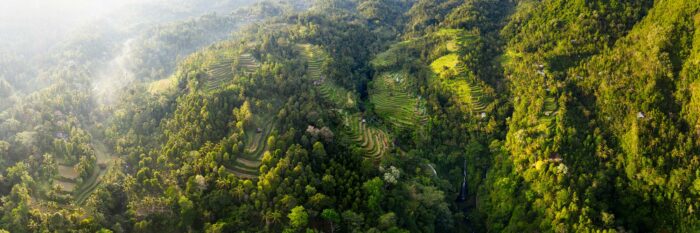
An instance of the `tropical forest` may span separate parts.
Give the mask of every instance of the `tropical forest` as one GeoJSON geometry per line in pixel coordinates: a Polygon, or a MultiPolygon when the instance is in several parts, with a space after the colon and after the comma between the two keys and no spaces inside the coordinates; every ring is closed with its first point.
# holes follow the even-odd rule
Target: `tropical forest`
{"type": "Polygon", "coordinates": [[[700,0],[122,0],[3,0],[0,4],[0,233],[164,233],[285,232],[326,233],[573,232],[700,232],[700,0]]]}

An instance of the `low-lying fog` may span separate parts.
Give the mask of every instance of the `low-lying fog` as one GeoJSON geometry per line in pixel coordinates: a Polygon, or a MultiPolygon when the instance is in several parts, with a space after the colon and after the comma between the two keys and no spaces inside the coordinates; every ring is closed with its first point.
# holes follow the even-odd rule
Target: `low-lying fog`
{"type": "MultiPolygon", "coordinates": [[[[89,74],[95,97],[112,99],[114,92],[134,80],[133,67],[134,61],[144,62],[145,57],[135,57],[132,44],[145,41],[149,43],[139,43],[140,55],[158,53],[172,61],[160,67],[151,67],[151,69],[168,71],[173,68],[174,60],[181,56],[217,39],[222,39],[221,33],[229,33],[227,26],[207,33],[208,40],[196,41],[171,41],[167,43],[191,43],[191,48],[184,49],[176,48],[171,51],[151,51],[143,50],[158,46],[162,41],[155,39],[167,32],[168,27],[214,13],[222,16],[229,15],[234,9],[251,4],[254,0],[2,0],[0,11],[0,93],[0,97],[13,95],[9,92],[28,94],[50,84],[50,80],[41,76],[51,76],[54,70],[73,66],[84,67],[89,74]]],[[[147,59],[156,59],[158,56],[151,56],[147,59]]],[[[165,44],[166,48],[174,48],[165,44]]]]}
{"type": "Polygon", "coordinates": [[[28,0],[3,0],[0,9],[0,45],[3,49],[19,53],[40,52],[66,37],[69,32],[85,24],[98,19],[122,7],[136,3],[142,4],[150,0],[28,0]]]}

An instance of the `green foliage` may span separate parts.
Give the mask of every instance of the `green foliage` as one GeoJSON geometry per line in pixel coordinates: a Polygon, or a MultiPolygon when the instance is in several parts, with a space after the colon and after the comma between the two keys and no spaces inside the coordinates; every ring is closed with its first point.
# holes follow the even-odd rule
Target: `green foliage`
{"type": "MultiPolygon", "coordinates": [[[[31,71],[24,71],[19,58],[0,58],[0,86],[0,120],[0,189],[2,200],[0,227],[15,232],[239,232],[665,232],[696,232],[700,223],[697,202],[700,192],[700,113],[700,5],[693,1],[629,1],[499,0],[326,0],[316,1],[263,2],[228,16],[210,15],[156,29],[134,42],[136,82],[117,92],[119,97],[113,105],[103,105],[91,95],[94,68],[59,65],[44,72],[52,81],[36,93],[22,97],[29,84],[18,84],[31,71]],[[256,21],[227,41],[219,42],[179,60],[169,58],[190,53],[237,28],[239,18],[256,21]]],[[[85,63],[108,49],[104,32],[70,44],[57,58],[85,63]]]]}
{"type": "Polygon", "coordinates": [[[390,142],[389,135],[382,130],[371,126],[368,124],[366,119],[353,115],[343,115],[343,125],[349,137],[355,145],[357,145],[362,152],[364,157],[368,159],[377,160],[381,159],[388,151],[390,146],[390,142]]]}
{"type": "Polygon", "coordinates": [[[334,223],[338,223],[340,220],[340,216],[335,210],[331,209],[324,209],[322,213],[321,212],[321,217],[329,221],[334,223]]]}
{"type": "Polygon", "coordinates": [[[188,226],[191,226],[196,216],[196,214],[193,203],[187,197],[183,196],[181,196],[178,201],[178,206],[180,210],[181,226],[182,227],[184,228],[188,226]]]}
{"type": "Polygon", "coordinates": [[[514,96],[514,109],[506,142],[514,166],[506,182],[493,181],[513,194],[493,195],[495,203],[502,203],[514,195],[532,204],[528,209],[515,206],[498,209],[505,211],[494,216],[506,216],[510,212],[523,219],[528,215],[536,216],[532,224],[521,224],[522,221],[504,220],[492,226],[498,231],[510,229],[524,231],[528,229],[572,231],[611,230],[615,229],[665,231],[685,231],[693,227],[695,219],[669,217],[640,217],[660,210],[652,206],[664,206],[667,214],[677,216],[688,214],[686,205],[661,191],[670,187],[681,197],[685,191],[677,191],[683,182],[674,179],[672,188],[663,180],[693,168],[671,162],[675,156],[685,157],[693,153],[685,141],[688,133],[674,125],[685,124],[671,116],[686,105],[685,100],[677,99],[673,93],[679,81],[670,77],[680,70],[689,50],[684,47],[690,43],[688,31],[697,4],[682,1],[654,4],[650,1],[622,3],[601,3],[566,1],[525,2],[518,5],[510,23],[501,32],[508,41],[503,61],[505,72],[512,84],[511,90],[514,96]],[[677,228],[661,222],[679,221],[683,227],[677,228]],[[513,184],[520,184],[528,188],[513,192],[513,184]],[[665,137],[667,133],[683,138],[678,140],[665,137]],[[651,201],[660,205],[650,205],[651,201]]]}
{"type": "Polygon", "coordinates": [[[309,218],[308,214],[303,206],[297,206],[293,208],[292,209],[288,216],[291,226],[297,229],[301,229],[307,225],[309,220],[307,219],[309,218]]]}
{"type": "Polygon", "coordinates": [[[374,105],[374,109],[378,115],[382,117],[386,122],[392,124],[398,128],[419,128],[422,122],[424,124],[426,114],[425,103],[422,97],[414,95],[413,87],[414,89],[413,81],[408,75],[401,73],[387,73],[378,75],[373,82],[369,91],[370,97],[370,102],[374,105]]]}
{"type": "Polygon", "coordinates": [[[171,59],[174,57],[182,57],[194,52],[202,47],[227,37],[238,25],[235,17],[227,16],[218,16],[214,14],[206,15],[179,23],[157,27],[143,33],[139,39],[135,40],[129,45],[132,49],[133,56],[141,58],[129,64],[131,70],[137,71],[134,76],[143,80],[156,80],[165,78],[175,70],[177,60],[171,59]]]}
{"type": "Polygon", "coordinates": [[[463,2],[456,0],[440,0],[436,1],[428,0],[418,0],[411,8],[408,12],[410,18],[406,24],[406,30],[408,35],[422,35],[429,32],[441,22],[443,21],[445,16],[455,7],[459,6],[463,2]]]}
{"type": "Polygon", "coordinates": [[[384,185],[384,183],[381,178],[377,177],[372,179],[365,182],[362,187],[365,192],[367,196],[367,208],[374,213],[380,212],[382,210],[381,203],[383,198],[383,194],[382,190],[384,185]]]}
{"type": "Polygon", "coordinates": [[[8,229],[13,232],[29,232],[28,226],[29,220],[29,202],[30,200],[29,191],[24,184],[19,184],[12,187],[10,194],[7,199],[3,204],[3,212],[1,220],[3,228],[8,229]]]}

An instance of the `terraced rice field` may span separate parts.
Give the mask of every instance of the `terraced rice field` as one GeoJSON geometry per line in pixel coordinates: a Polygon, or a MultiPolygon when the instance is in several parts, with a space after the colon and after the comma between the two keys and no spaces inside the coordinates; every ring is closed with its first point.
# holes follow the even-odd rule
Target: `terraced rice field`
{"type": "Polygon", "coordinates": [[[327,81],[317,86],[317,88],[323,98],[339,107],[348,109],[356,107],[356,97],[352,92],[348,91],[344,88],[338,86],[329,81],[327,81]]]}
{"type": "Polygon", "coordinates": [[[556,101],[554,97],[548,96],[549,97],[545,98],[544,105],[543,113],[547,116],[551,116],[554,115],[554,114],[557,109],[557,105],[556,101]]]}
{"type": "Polygon", "coordinates": [[[356,97],[353,93],[335,84],[324,76],[322,68],[323,63],[328,56],[320,48],[307,44],[298,45],[301,53],[307,61],[307,77],[313,81],[322,97],[328,101],[341,108],[354,108],[356,105],[356,97]]]}
{"type": "Polygon", "coordinates": [[[299,46],[302,55],[304,56],[307,61],[307,77],[313,80],[318,80],[322,78],[322,67],[323,63],[327,57],[327,54],[323,53],[319,48],[309,44],[304,44],[299,46]]]}
{"type": "Polygon", "coordinates": [[[60,165],[58,167],[58,176],[54,178],[54,183],[60,186],[62,192],[68,193],[72,192],[75,188],[79,175],[72,166],[60,165]]]}
{"type": "Polygon", "coordinates": [[[68,181],[60,179],[55,179],[54,182],[54,184],[59,185],[60,189],[61,192],[65,193],[69,193],[73,191],[75,189],[76,185],[75,181],[68,181]]]}
{"type": "Polygon", "coordinates": [[[390,138],[384,131],[367,125],[359,116],[353,115],[346,115],[343,117],[345,128],[345,132],[349,135],[351,140],[365,152],[365,159],[378,160],[383,156],[389,152],[390,146],[390,138]]]}
{"type": "Polygon", "coordinates": [[[439,37],[444,37],[451,38],[445,44],[448,51],[452,52],[456,52],[462,47],[468,46],[472,42],[477,38],[475,36],[461,29],[442,29],[435,34],[439,37]]]}
{"type": "Polygon", "coordinates": [[[542,116],[539,118],[541,123],[547,124],[550,128],[554,126],[548,123],[550,123],[554,120],[554,116],[556,115],[557,106],[556,99],[553,97],[548,95],[545,99],[544,101],[544,105],[542,111],[542,116]]]}
{"type": "Polygon", "coordinates": [[[78,184],[79,175],[75,170],[73,166],[64,164],[64,161],[58,161],[59,165],[57,175],[54,179],[54,183],[60,187],[60,192],[71,195],[75,204],[79,205],[85,202],[92,193],[101,183],[102,178],[106,173],[113,161],[118,158],[109,154],[106,146],[100,141],[93,139],[91,143],[95,151],[96,163],[88,178],[79,183],[78,184]]]}
{"type": "Polygon", "coordinates": [[[75,202],[79,205],[85,202],[90,195],[101,183],[101,179],[105,173],[106,173],[107,169],[103,169],[99,166],[95,166],[95,168],[92,173],[90,177],[86,180],[78,187],[73,191],[73,195],[75,202]]]}
{"type": "Polygon", "coordinates": [[[60,165],[58,168],[58,176],[54,178],[54,184],[59,185],[61,192],[72,195],[76,203],[79,204],[83,203],[89,196],[99,185],[102,177],[107,171],[108,164],[113,158],[104,153],[104,148],[99,148],[95,147],[98,152],[97,159],[97,163],[94,169],[91,173],[90,177],[78,185],[78,179],[79,175],[72,166],[68,166],[60,165]]]}
{"type": "Polygon", "coordinates": [[[450,38],[445,43],[447,50],[453,53],[438,58],[429,65],[437,77],[437,84],[451,91],[456,98],[456,100],[470,112],[476,115],[481,115],[486,112],[486,108],[489,101],[483,90],[481,85],[473,81],[468,80],[469,74],[466,66],[459,61],[459,56],[455,52],[462,48],[470,45],[477,38],[463,30],[455,29],[443,29],[436,33],[437,37],[450,38]],[[445,78],[444,74],[451,72],[457,74],[457,78],[445,78]]]}
{"type": "Polygon", "coordinates": [[[376,113],[388,122],[400,128],[410,128],[427,119],[425,116],[425,108],[424,100],[412,93],[407,75],[403,73],[392,72],[379,75],[373,82],[372,88],[369,93],[370,95],[370,101],[374,104],[376,113]]]}
{"type": "MultiPolygon", "coordinates": [[[[308,62],[307,73],[307,77],[313,81],[322,98],[323,98],[338,107],[344,109],[351,109],[355,108],[357,103],[355,94],[335,84],[323,75],[322,65],[327,56],[317,47],[307,44],[299,45],[301,53],[308,62]]],[[[382,130],[368,126],[359,116],[352,116],[345,114],[343,118],[345,131],[354,143],[360,147],[365,153],[365,158],[374,160],[378,160],[384,155],[388,153],[390,146],[390,140],[388,135],[382,130]]]]}
{"type": "Polygon", "coordinates": [[[378,54],[374,57],[370,63],[375,69],[379,70],[385,68],[389,68],[394,65],[399,61],[399,57],[400,52],[399,51],[406,48],[406,47],[411,45],[410,40],[392,45],[389,49],[383,52],[378,54]]]}
{"type": "Polygon", "coordinates": [[[260,66],[259,62],[250,54],[248,53],[243,53],[245,54],[241,54],[238,58],[238,67],[242,72],[247,73],[252,73],[256,71],[260,66]]]}
{"type": "Polygon", "coordinates": [[[240,158],[238,158],[233,165],[227,168],[229,172],[233,173],[240,178],[247,179],[257,179],[259,175],[259,168],[262,163],[258,160],[251,160],[240,158]]]}
{"type": "Polygon", "coordinates": [[[467,110],[477,115],[481,113],[485,112],[488,102],[481,85],[473,82],[466,79],[466,67],[458,61],[458,58],[456,54],[449,54],[434,61],[431,65],[432,70],[438,77],[435,78],[439,85],[451,91],[456,97],[457,101],[467,108],[467,110]],[[445,78],[441,75],[445,72],[449,72],[451,70],[458,74],[458,78],[445,78]]]}
{"type": "Polygon", "coordinates": [[[454,54],[449,54],[444,56],[437,59],[432,63],[431,64],[431,69],[432,69],[434,73],[439,74],[451,69],[455,69],[459,63],[458,56],[459,55],[452,53],[454,54]]]}
{"type": "Polygon", "coordinates": [[[208,67],[208,71],[206,76],[202,85],[202,89],[206,91],[212,91],[219,88],[227,82],[233,78],[233,68],[232,66],[233,62],[233,58],[221,56],[218,60],[218,62],[208,67]]]}
{"type": "MultiPolygon", "coordinates": [[[[221,55],[217,60],[218,62],[211,65],[207,68],[208,71],[206,76],[203,81],[202,89],[206,91],[212,91],[223,86],[228,82],[233,79],[235,70],[233,66],[234,60],[235,58],[231,55],[221,55]]],[[[237,70],[241,71],[242,73],[247,74],[254,72],[260,66],[256,59],[251,54],[245,53],[238,56],[238,65],[237,70]]]]}
{"type": "Polygon", "coordinates": [[[227,167],[229,171],[242,178],[249,179],[257,179],[259,172],[259,168],[261,164],[262,155],[268,150],[267,140],[274,128],[274,119],[270,117],[265,120],[258,120],[254,126],[249,129],[246,129],[245,133],[246,135],[244,153],[236,159],[231,166],[227,167]],[[261,128],[261,132],[258,132],[257,128],[261,128]]]}
{"type": "Polygon", "coordinates": [[[96,160],[96,165],[90,177],[87,179],[78,187],[72,192],[75,202],[80,205],[85,202],[95,189],[101,184],[102,178],[107,172],[112,162],[117,158],[109,154],[106,146],[102,142],[98,141],[93,141],[92,144],[94,146],[97,162],[96,160]]]}
{"type": "Polygon", "coordinates": [[[376,68],[390,67],[392,65],[396,63],[396,54],[391,51],[385,51],[385,52],[378,54],[371,62],[372,66],[376,68]]]}
{"type": "Polygon", "coordinates": [[[59,165],[58,168],[58,173],[60,177],[65,179],[75,181],[79,176],[79,174],[75,171],[74,167],[70,166],[63,165],[59,165]]]}

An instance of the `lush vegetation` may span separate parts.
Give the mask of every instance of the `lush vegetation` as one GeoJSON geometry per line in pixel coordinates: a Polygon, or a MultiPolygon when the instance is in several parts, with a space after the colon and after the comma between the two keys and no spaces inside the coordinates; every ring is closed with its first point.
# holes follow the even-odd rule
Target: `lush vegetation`
{"type": "Polygon", "coordinates": [[[42,71],[24,65],[20,55],[0,54],[0,204],[0,228],[13,232],[695,232],[700,230],[700,142],[700,3],[691,1],[433,0],[326,0],[266,2],[239,9],[228,15],[213,14],[153,28],[130,42],[133,82],[116,89],[114,99],[104,103],[93,91],[102,67],[124,54],[107,31],[68,41],[42,71]]]}

